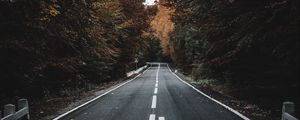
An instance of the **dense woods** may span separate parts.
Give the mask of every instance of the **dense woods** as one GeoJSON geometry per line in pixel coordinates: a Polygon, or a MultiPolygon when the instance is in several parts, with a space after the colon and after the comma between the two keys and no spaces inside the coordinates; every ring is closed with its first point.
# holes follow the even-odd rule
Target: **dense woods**
{"type": "MultiPolygon", "coordinates": [[[[125,73],[136,68],[133,63],[135,58],[139,59],[139,65],[143,65],[147,61],[147,58],[153,58],[154,51],[149,49],[158,46],[157,38],[151,34],[150,23],[150,18],[156,14],[155,8],[144,9],[143,0],[58,0],[24,0],[20,1],[16,0],[1,0],[0,5],[0,90],[0,103],[3,105],[6,99],[23,97],[28,98],[40,97],[52,95],[65,95],[67,89],[79,89],[86,90],[90,89],[90,84],[98,84],[125,77],[125,73]]],[[[156,51],[159,52],[159,46],[156,51]]],[[[14,101],[15,99],[9,100],[14,101]]]]}
{"type": "Polygon", "coordinates": [[[198,0],[169,0],[165,5],[176,11],[172,15],[172,20],[175,24],[174,31],[169,35],[172,37],[170,43],[174,52],[171,55],[174,62],[185,74],[190,75],[197,80],[208,80],[206,79],[217,80],[220,84],[234,86],[235,89],[239,88],[240,97],[244,99],[252,99],[256,98],[256,102],[262,102],[259,97],[266,97],[270,101],[281,101],[276,103],[280,107],[282,100],[288,100],[299,101],[299,97],[297,92],[299,87],[299,1],[297,0],[198,0]]]}
{"type": "MultiPolygon", "coordinates": [[[[273,103],[267,103],[271,100],[279,108],[284,100],[299,101],[299,19],[299,0],[162,0],[159,4],[164,6],[147,6],[143,5],[144,0],[4,0],[0,0],[0,105],[21,97],[33,99],[52,96],[67,96],[68,91],[85,91],[90,90],[92,86],[124,78],[126,72],[135,69],[134,59],[139,58],[138,66],[142,66],[148,61],[172,61],[180,71],[198,81],[205,80],[212,81],[223,86],[228,86],[235,89],[235,95],[241,99],[249,99],[255,103],[261,103],[268,107],[274,107],[273,103]]],[[[297,107],[299,114],[299,103],[296,103],[297,107]]]]}

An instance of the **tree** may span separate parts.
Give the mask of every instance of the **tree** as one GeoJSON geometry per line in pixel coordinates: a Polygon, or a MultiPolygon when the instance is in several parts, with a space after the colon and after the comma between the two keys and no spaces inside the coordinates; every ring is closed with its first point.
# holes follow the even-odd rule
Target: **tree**
{"type": "Polygon", "coordinates": [[[139,50],[147,45],[145,41],[144,33],[149,31],[150,24],[150,20],[142,0],[131,1],[127,0],[94,0],[88,1],[84,0],[76,1],[60,1],[38,0],[27,0],[23,1],[0,1],[0,29],[1,33],[0,48],[0,66],[0,77],[1,81],[0,88],[0,97],[15,96],[36,96],[38,97],[50,94],[55,94],[60,95],[64,89],[74,88],[85,89],[91,84],[97,84],[122,78],[132,65],[134,58],[140,52],[139,50]]]}
{"type": "Polygon", "coordinates": [[[169,0],[167,5],[176,10],[172,18],[175,23],[175,36],[171,41],[175,51],[173,57],[176,64],[180,66],[185,72],[189,73],[193,72],[189,68],[192,66],[197,67],[200,63],[206,67],[201,69],[205,69],[210,72],[202,73],[202,77],[216,78],[233,83],[242,84],[257,84],[269,86],[276,84],[280,85],[285,84],[294,84],[298,78],[296,74],[299,71],[297,67],[299,58],[299,53],[297,49],[299,48],[298,33],[299,28],[293,27],[299,25],[299,21],[296,20],[300,17],[295,16],[299,11],[298,4],[300,3],[293,0],[269,1],[233,1],[200,0],[181,1],[169,0]],[[182,60],[180,57],[183,53],[186,58],[182,60]],[[283,78],[289,78],[289,81],[282,81],[283,78]]]}

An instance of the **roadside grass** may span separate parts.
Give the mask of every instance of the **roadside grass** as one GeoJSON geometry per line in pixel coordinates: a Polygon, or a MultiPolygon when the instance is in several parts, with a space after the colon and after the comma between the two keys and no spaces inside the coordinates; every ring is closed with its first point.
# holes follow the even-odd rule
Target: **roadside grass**
{"type": "Polygon", "coordinates": [[[243,99],[245,98],[235,93],[239,93],[242,92],[240,87],[233,86],[230,84],[224,84],[213,79],[206,79],[194,80],[192,76],[186,76],[182,74],[179,72],[180,73],[175,73],[191,84],[206,94],[223,103],[238,111],[253,120],[279,120],[280,118],[281,113],[276,112],[277,115],[274,115],[274,111],[265,108],[259,104],[253,102],[253,99],[258,99],[254,97],[250,99],[243,99]]]}
{"type": "Polygon", "coordinates": [[[62,91],[63,95],[53,95],[41,98],[40,99],[34,98],[30,100],[30,111],[32,120],[49,120],[78,106],[105,92],[104,90],[118,84],[122,83],[127,80],[122,79],[100,84],[98,85],[93,85],[91,84],[89,89],[79,89],[77,88],[73,89],[69,88],[62,91]]]}

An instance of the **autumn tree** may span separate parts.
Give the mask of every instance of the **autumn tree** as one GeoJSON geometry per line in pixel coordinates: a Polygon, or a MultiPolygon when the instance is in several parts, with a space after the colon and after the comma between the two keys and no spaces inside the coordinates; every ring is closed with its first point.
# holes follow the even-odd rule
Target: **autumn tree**
{"type": "Polygon", "coordinates": [[[127,0],[92,0],[88,1],[84,0],[75,1],[37,0],[25,0],[23,1],[1,1],[0,4],[0,57],[0,77],[1,81],[0,86],[0,98],[11,96],[26,96],[37,97],[54,94],[57,95],[64,95],[64,89],[89,89],[90,84],[99,84],[105,82],[119,79],[126,76],[124,74],[132,68],[135,57],[145,56],[147,51],[139,51],[149,43],[145,41],[144,33],[149,32],[150,22],[148,11],[143,4],[142,0],[131,1],[127,0]]]}

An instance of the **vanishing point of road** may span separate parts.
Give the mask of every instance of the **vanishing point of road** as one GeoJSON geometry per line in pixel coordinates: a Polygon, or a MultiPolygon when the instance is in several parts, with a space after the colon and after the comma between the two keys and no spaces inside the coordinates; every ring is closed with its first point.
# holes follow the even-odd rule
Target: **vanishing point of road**
{"type": "Polygon", "coordinates": [[[101,97],[86,106],[80,110],[74,111],[60,119],[73,120],[242,120],[242,118],[201,94],[183,82],[171,72],[167,64],[162,63],[151,65],[145,72],[131,81],[101,97]]]}

